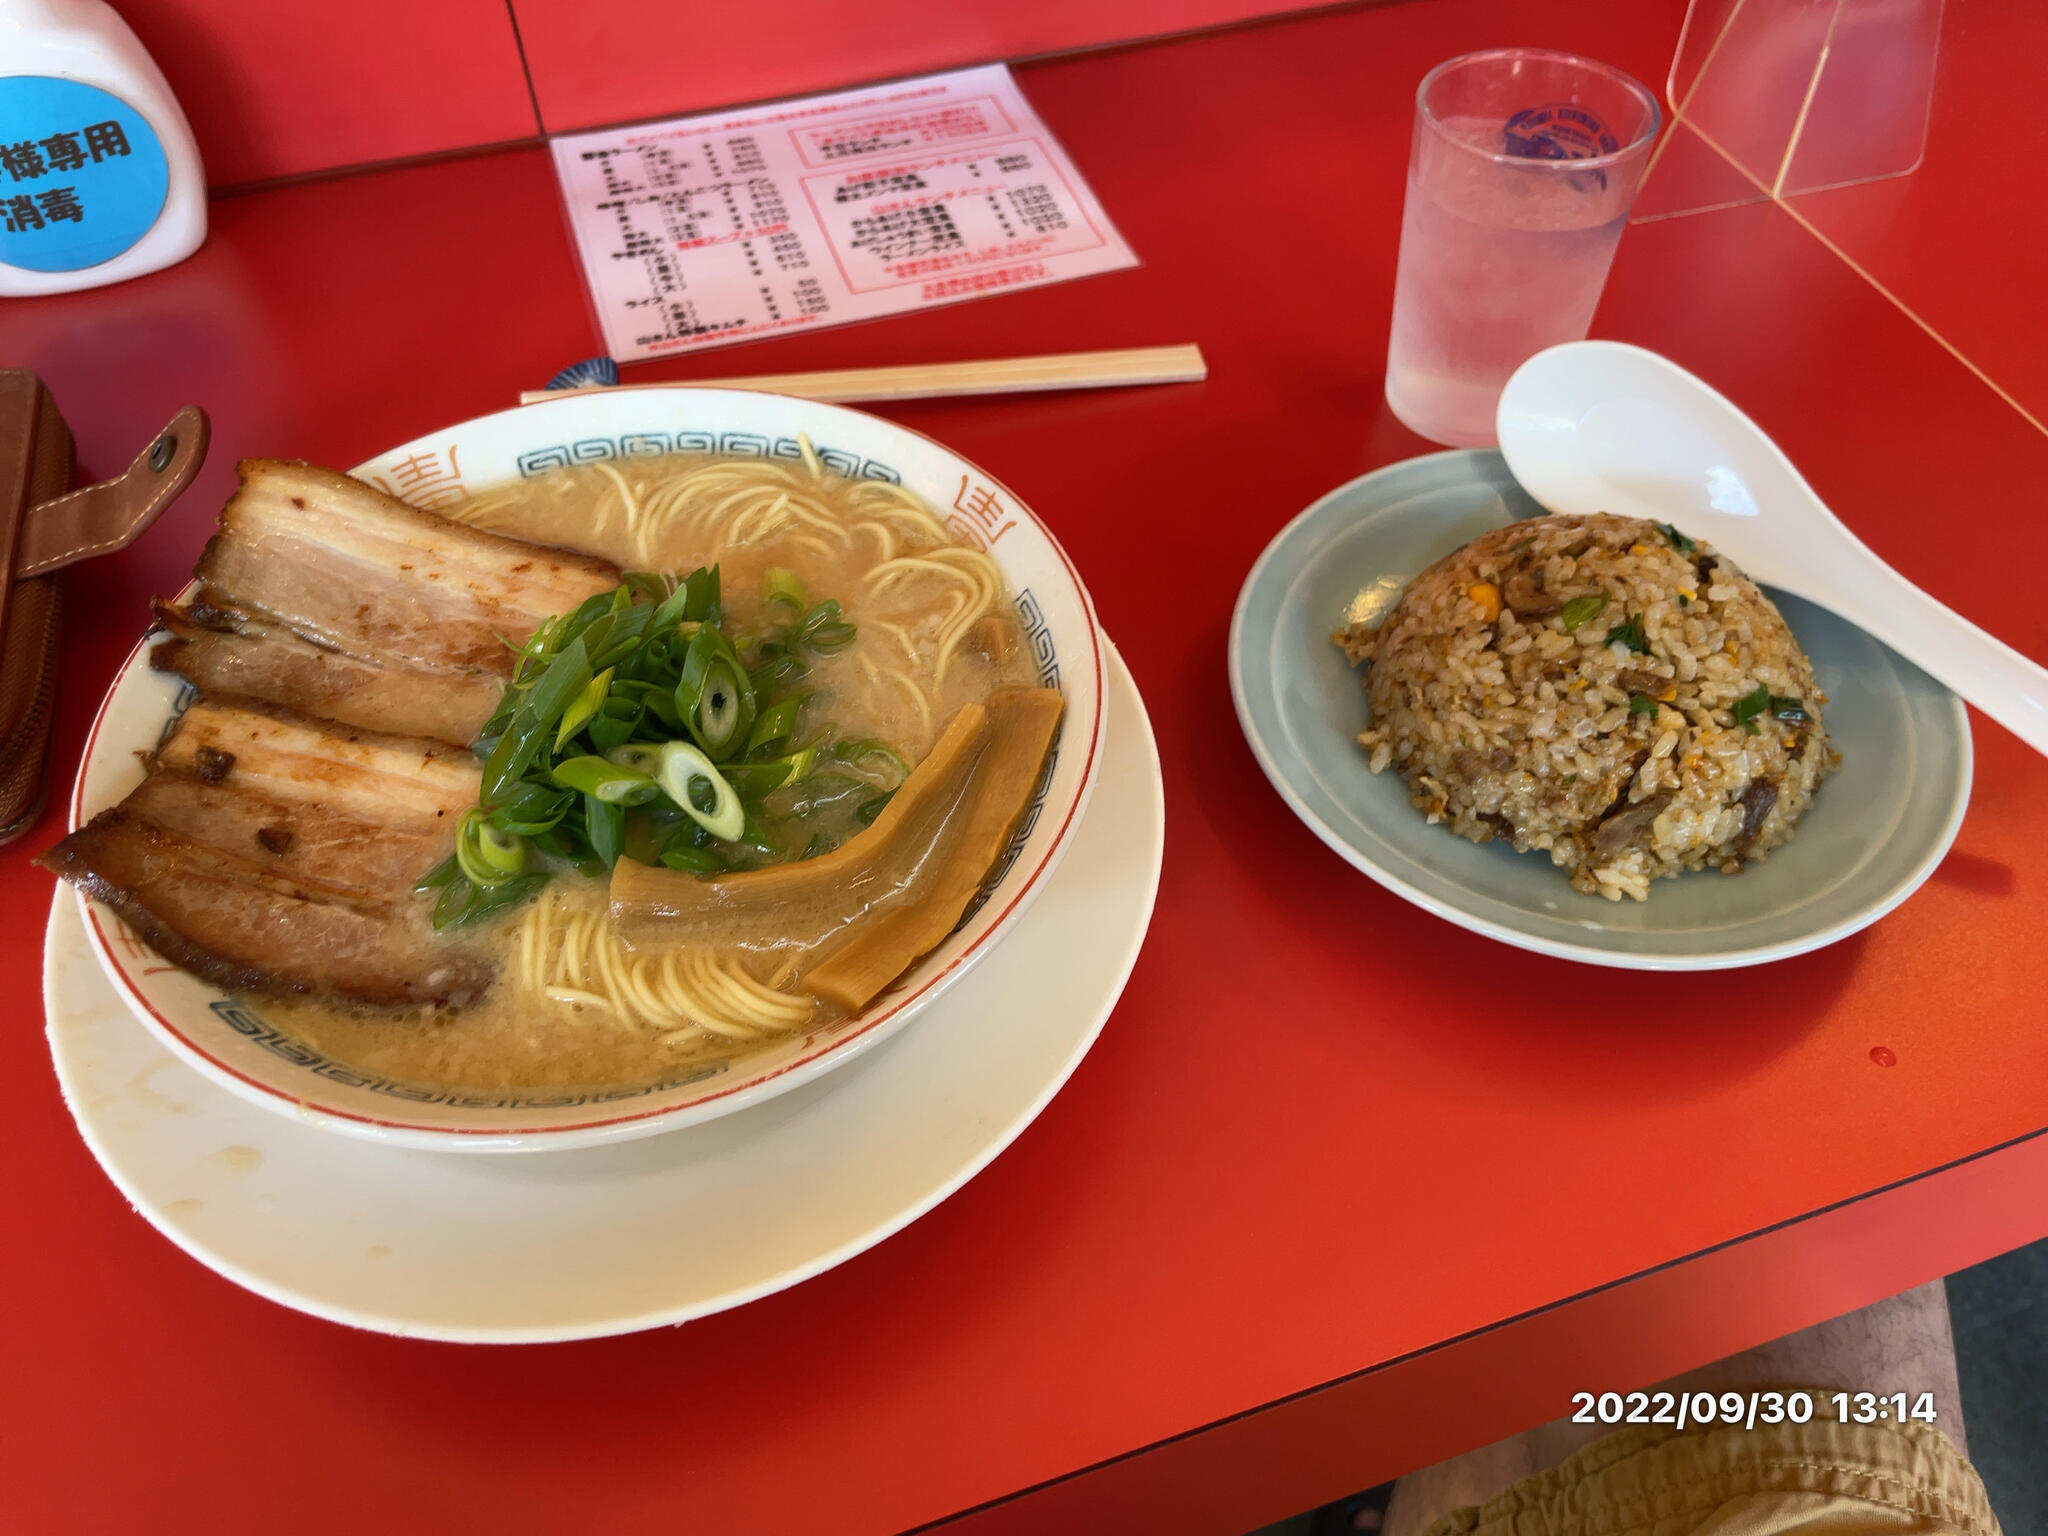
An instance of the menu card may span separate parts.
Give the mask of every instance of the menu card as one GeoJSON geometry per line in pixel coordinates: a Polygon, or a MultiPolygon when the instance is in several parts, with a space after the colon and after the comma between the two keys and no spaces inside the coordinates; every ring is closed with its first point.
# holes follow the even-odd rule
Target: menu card
{"type": "Polygon", "coordinates": [[[997,65],[759,107],[555,138],[552,152],[584,268],[610,354],[620,361],[662,356],[910,310],[1134,266],[1136,260],[1067,156],[1026,103],[1006,67],[997,65]]]}

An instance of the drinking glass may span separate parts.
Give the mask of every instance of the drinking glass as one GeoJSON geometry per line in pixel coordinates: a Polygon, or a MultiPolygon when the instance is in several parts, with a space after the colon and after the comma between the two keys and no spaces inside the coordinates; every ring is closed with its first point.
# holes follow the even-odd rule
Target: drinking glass
{"type": "Polygon", "coordinates": [[[1661,119],[1657,99],[1633,77],[1588,59],[1543,50],[1498,49],[1455,57],[1432,70],[1419,85],[1402,226],[1385,388],[1389,406],[1404,424],[1431,440],[1458,446],[1493,445],[1498,395],[1515,368],[1540,349],[1585,337],[1661,119]]]}

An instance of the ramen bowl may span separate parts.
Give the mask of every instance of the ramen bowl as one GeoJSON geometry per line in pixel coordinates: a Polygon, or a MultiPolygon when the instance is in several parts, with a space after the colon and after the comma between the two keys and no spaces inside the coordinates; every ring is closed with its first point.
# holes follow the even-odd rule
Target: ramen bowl
{"type": "MultiPolygon", "coordinates": [[[[796,460],[804,435],[827,466],[850,477],[896,481],[915,491],[961,536],[993,556],[1017,601],[1021,631],[1038,680],[1063,692],[1066,708],[1035,795],[976,900],[953,933],[860,1012],[731,1057],[694,1061],[670,1079],[608,1086],[484,1090],[394,1079],[331,1057],[273,1024],[261,1000],[233,996],[161,958],[108,907],[79,895],[89,938],[113,985],[146,1027],[180,1060],[244,1099],[313,1125],[394,1145],[468,1151],[553,1150],[659,1133],[742,1109],[827,1073],[903,1029],[989,953],[1018,922],[1069,847],[1095,780],[1103,745],[1107,652],[1086,589],[1062,548],[1029,508],[986,472],[929,438],[868,414],[826,404],[752,392],[677,388],[575,394],[465,422],[394,448],[350,473],[427,510],[446,510],[479,492],[565,466],[677,451],[796,460]]],[[[143,762],[192,696],[182,680],[149,667],[147,635],[122,666],[95,719],[69,812],[74,829],[125,796],[143,778],[143,762]]]]}

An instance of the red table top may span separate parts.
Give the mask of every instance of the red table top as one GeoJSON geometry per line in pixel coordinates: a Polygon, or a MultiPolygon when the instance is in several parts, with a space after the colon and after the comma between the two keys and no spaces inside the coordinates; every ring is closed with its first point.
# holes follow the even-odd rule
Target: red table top
{"type": "MultiPolygon", "coordinates": [[[[125,1209],[71,1128],[34,1024],[47,877],[26,862],[59,833],[56,815],[0,857],[0,996],[13,1020],[0,1052],[18,1099],[0,1134],[12,1181],[0,1483],[21,1529],[261,1529],[469,1529],[893,1530],[970,1511],[970,1528],[1238,1531],[1567,1410],[1570,1391],[1637,1386],[2048,1233],[2048,944],[2048,765],[1979,717],[1974,800],[1955,850],[1919,895],[1872,929],[1820,953],[1733,975],[1637,977],[1526,955],[1439,922],[1356,875],[1285,811],[1238,736],[1223,671],[1225,625],[1242,575],[1274,530],[1331,485],[1427,448],[1388,416],[1379,393],[1413,80],[1462,49],[1522,39],[1597,54],[1659,81],[1677,35],[1677,0],[1434,0],[1304,19],[1024,69],[1022,82],[1146,262],[1136,271],[662,366],[690,376],[1199,341],[1213,370],[1206,385],[890,408],[1015,486],[1066,542],[1147,698],[1166,763],[1167,875],[1145,954],[1098,1047],[1032,1130],[963,1192],[880,1248],[789,1292],[675,1331],[549,1348],[462,1348],[358,1334],[266,1303],[199,1268],[125,1209]]],[[[347,464],[436,425],[498,408],[597,346],[543,153],[529,150],[222,200],[208,246],[176,270],[92,294],[6,306],[0,360],[41,370],[78,430],[87,470],[108,473],[187,399],[214,413],[215,455],[196,488],[138,547],[72,574],[57,805],[93,705],[147,610],[189,570],[243,454],[347,464]]],[[[2044,432],[1784,211],[1767,205],[1639,226],[1627,235],[1595,332],[1660,349],[1752,412],[1881,555],[2005,640],[2048,660],[2048,617],[2030,561],[2005,555],[2048,478],[2044,432]]],[[[1970,205],[1967,115],[1998,78],[2025,86],[2013,7],[1952,0],[1935,141],[1921,176],[1799,205],[1958,334],[2025,357],[2024,231],[1992,221],[1982,283],[1928,271],[1926,215],[1970,205]]],[[[2026,207],[2038,163],[1998,159],[2000,207],[2026,207]]]]}

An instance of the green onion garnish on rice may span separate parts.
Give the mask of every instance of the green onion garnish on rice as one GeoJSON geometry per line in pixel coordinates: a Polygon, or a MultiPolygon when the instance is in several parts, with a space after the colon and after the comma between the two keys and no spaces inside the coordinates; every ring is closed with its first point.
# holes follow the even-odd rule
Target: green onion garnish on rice
{"type": "Polygon", "coordinates": [[[1643,627],[1641,614],[1633,614],[1622,624],[1610,628],[1605,641],[1610,645],[1618,643],[1624,644],[1629,650],[1649,655],[1651,649],[1643,627]]]}
{"type": "Polygon", "coordinates": [[[1569,600],[1562,606],[1559,616],[1567,633],[1574,632],[1604,609],[1608,601],[1607,594],[1601,593],[1583,596],[1569,600]]]}
{"type": "Polygon", "coordinates": [[[1733,707],[1734,719],[1751,735],[1759,734],[1759,728],[1755,722],[1755,717],[1770,708],[1771,697],[1766,686],[1760,683],[1753,692],[1737,700],[1733,707]]]}

